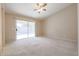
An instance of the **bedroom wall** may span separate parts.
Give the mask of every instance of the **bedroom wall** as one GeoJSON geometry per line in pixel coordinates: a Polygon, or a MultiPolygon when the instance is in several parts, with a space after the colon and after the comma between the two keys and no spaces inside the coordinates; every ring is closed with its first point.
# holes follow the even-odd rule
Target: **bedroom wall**
{"type": "Polygon", "coordinates": [[[51,16],[47,19],[46,20],[44,24],[44,31],[45,29],[44,33],[45,31],[45,36],[52,39],[54,38],[58,39],[67,40],[72,40],[70,41],[74,40],[72,41],[76,40],[77,42],[77,5],[75,4],[72,5],[58,12],[51,16]]]}
{"type": "Polygon", "coordinates": [[[7,43],[15,40],[16,38],[16,25],[15,20],[13,16],[9,14],[6,14],[5,17],[6,21],[5,22],[6,25],[5,26],[6,32],[5,33],[6,41],[5,42],[7,43]]]}
{"type": "Polygon", "coordinates": [[[41,25],[40,27],[41,23],[41,20],[36,20],[30,17],[27,17],[19,15],[12,14],[6,13],[5,17],[6,21],[5,20],[6,27],[5,25],[6,29],[6,34],[5,35],[6,39],[6,43],[12,42],[16,40],[16,21],[17,19],[21,20],[32,21],[36,22],[36,28],[35,31],[36,29],[35,33],[36,31],[36,36],[41,36],[42,34],[41,33],[42,29],[41,31],[41,25]]]}
{"type": "Polygon", "coordinates": [[[43,27],[44,29],[43,24],[45,20],[41,19],[42,20],[36,20],[36,36],[39,37],[37,36],[43,37],[44,36],[44,32],[43,27]]]}

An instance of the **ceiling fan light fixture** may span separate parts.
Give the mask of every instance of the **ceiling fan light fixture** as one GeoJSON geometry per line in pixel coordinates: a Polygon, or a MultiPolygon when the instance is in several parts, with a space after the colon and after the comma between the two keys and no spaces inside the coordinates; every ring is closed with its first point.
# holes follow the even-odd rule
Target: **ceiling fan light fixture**
{"type": "Polygon", "coordinates": [[[46,11],[47,9],[47,3],[36,3],[34,9],[34,11],[38,11],[36,12],[41,13],[42,11],[46,11]]]}

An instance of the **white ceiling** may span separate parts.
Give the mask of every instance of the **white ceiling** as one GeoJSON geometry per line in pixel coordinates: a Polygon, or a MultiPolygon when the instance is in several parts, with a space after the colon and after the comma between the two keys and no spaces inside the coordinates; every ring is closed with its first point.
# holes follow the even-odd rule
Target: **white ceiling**
{"type": "Polygon", "coordinates": [[[44,18],[49,16],[65,8],[70,5],[72,4],[70,3],[48,3],[47,6],[47,11],[43,12],[40,13],[40,14],[33,10],[33,4],[35,3],[7,3],[5,4],[6,8],[6,12],[9,13],[18,14],[31,17],[36,18],[44,18]]]}

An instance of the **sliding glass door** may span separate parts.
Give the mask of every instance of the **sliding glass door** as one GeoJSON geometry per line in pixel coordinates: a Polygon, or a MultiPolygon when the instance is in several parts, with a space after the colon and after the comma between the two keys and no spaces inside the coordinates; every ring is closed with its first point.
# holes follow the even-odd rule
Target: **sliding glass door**
{"type": "Polygon", "coordinates": [[[22,39],[30,37],[35,37],[35,22],[32,22],[20,20],[16,20],[16,39],[22,39]]]}
{"type": "Polygon", "coordinates": [[[28,22],[28,36],[30,37],[34,37],[35,35],[35,22],[28,22]]]}

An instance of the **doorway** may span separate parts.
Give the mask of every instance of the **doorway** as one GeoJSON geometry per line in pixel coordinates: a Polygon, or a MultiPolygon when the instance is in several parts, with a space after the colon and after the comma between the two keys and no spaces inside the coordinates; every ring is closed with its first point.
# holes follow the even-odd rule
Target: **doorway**
{"type": "Polygon", "coordinates": [[[35,37],[35,22],[26,21],[22,20],[16,20],[16,38],[17,40],[22,39],[24,39],[30,37],[35,37]]]}

